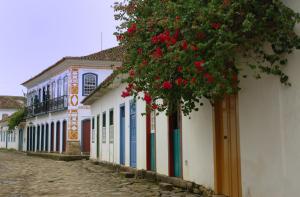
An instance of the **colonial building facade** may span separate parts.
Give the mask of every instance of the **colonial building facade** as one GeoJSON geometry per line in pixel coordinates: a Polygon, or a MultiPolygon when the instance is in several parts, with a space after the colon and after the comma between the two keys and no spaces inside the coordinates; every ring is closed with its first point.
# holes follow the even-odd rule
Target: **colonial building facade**
{"type": "Polygon", "coordinates": [[[27,108],[26,131],[26,137],[27,141],[26,148],[29,151],[38,151],[53,152],[73,154],[90,153],[90,107],[83,105],[79,102],[92,92],[103,79],[110,75],[115,67],[120,65],[120,57],[122,53],[121,48],[116,47],[83,57],[67,57],[63,58],[52,66],[22,84],[27,88],[27,108]]]}
{"type": "MultiPolygon", "coordinates": [[[[216,194],[232,197],[267,197],[298,196],[300,172],[298,169],[300,165],[300,131],[300,101],[299,58],[300,52],[296,50],[295,54],[289,55],[289,63],[284,71],[289,75],[293,87],[284,87],[276,76],[264,76],[260,80],[250,77],[241,79],[240,85],[242,89],[239,94],[225,97],[222,101],[218,101],[212,106],[209,101],[203,100],[204,105],[199,107],[199,111],[192,112],[188,118],[179,111],[169,116],[163,114],[146,113],[146,107],[143,101],[130,98],[122,98],[121,94],[127,85],[120,82],[124,76],[112,75],[87,97],[83,100],[83,104],[91,106],[93,120],[91,127],[91,159],[111,162],[136,168],[154,171],[160,174],[176,177],[199,184],[214,190],[216,194]]],[[[251,76],[252,71],[245,69],[241,75],[251,76]]]]}
{"type": "Polygon", "coordinates": [[[0,96],[0,148],[11,149],[20,150],[18,151],[23,151],[23,141],[24,143],[23,134],[23,125],[21,125],[12,130],[9,129],[8,124],[8,120],[11,115],[19,109],[24,107],[25,102],[25,98],[24,97],[14,96],[0,96]]]}

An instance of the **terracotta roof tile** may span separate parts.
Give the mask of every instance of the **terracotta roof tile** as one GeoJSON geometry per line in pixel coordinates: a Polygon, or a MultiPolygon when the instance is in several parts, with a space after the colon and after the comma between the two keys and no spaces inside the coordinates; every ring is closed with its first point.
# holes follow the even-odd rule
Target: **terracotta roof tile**
{"type": "Polygon", "coordinates": [[[23,107],[25,104],[25,98],[20,96],[0,96],[0,109],[17,109],[23,107]]]}

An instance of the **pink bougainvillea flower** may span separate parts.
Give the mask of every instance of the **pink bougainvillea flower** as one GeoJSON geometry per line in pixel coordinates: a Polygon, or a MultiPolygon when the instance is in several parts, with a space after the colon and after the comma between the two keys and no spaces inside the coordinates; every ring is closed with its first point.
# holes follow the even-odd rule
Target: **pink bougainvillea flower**
{"type": "Polygon", "coordinates": [[[154,110],[158,109],[158,105],[154,104],[152,104],[152,109],[154,110]]]}
{"type": "Polygon", "coordinates": [[[196,47],[198,46],[192,45],[191,44],[191,49],[194,51],[200,50],[196,47]]]}
{"type": "Polygon", "coordinates": [[[143,49],[141,48],[138,48],[137,50],[139,55],[140,54],[141,55],[143,51],[143,49]]]}
{"type": "Polygon", "coordinates": [[[127,91],[123,91],[121,96],[124,98],[130,96],[130,93],[127,91]]]}
{"type": "Polygon", "coordinates": [[[183,80],[182,82],[185,87],[188,83],[188,80],[184,79],[183,80]]]}
{"type": "Polygon", "coordinates": [[[213,29],[217,30],[218,29],[222,26],[221,25],[220,23],[212,23],[211,25],[213,29]]]}
{"type": "Polygon", "coordinates": [[[182,66],[178,66],[177,69],[178,72],[182,73],[183,71],[183,67],[182,66]]]}
{"type": "Polygon", "coordinates": [[[191,79],[191,84],[195,84],[196,80],[195,76],[194,78],[193,76],[191,79]]]}
{"type": "Polygon", "coordinates": [[[156,35],[152,37],[151,40],[152,44],[156,44],[160,42],[159,41],[158,35],[157,37],[156,35]]]}
{"type": "Polygon", "coordinates": [[[198,61],[194,62],[194,65],[197,70],[201,72],[202,71],[204,70],[203,65],[205,62],[205,60],[200,60],[202,61],[198,61]]]}
{"type": "Polygon", "coordinates": [[[214,78],[210,73],[206,73],[202,76],[207,80],[208,83],[213,83],[214,82],[214,78]]]}
{"type": "Polygon", "coordinates": [[[178,77],[175,82],[176,82],[176,83],[179,87],[183,82],[183,78],[182,77],[178,77]]]}
{"type": "Polygon", "coordinates": [[[188,48],[188,44],[186,40],[183,40],[182,45],[181,45],[183,50],[187,50],[188,48]]]}
{"type": "Polygon", "coordinates": [[[152,55],[153,55],[153,57],[158,59],[162,57],[163,56],[163,52],[161,48],[157,47],[159,48],[156,48],[152,55]]]}
{"type": "Polygon", "coordinates": [[[124,35],[121,34],[116,36],[117,40],[118,41],[122,41],[124,39],[124,35]]]}
{"type": "Polygon", "coordinates": [[[128,28],[127,32],[130,34],[134,33],[135,31],[136,33],[137,27],[135,23],[131,24],[132,25],[128,28]]]}
{"type": "Polygon", "coordinates": [[[178,29],[177,28],[173,36],[174,39],[178,40],[180,34],[180,30],[178,29]]]}
{"type": "Polygon", "coordinates": [[[168,90],[172,88],[172,85],[170,81],[164,81],[162,85],[162,88],[168,90]]]}
{"type": "Polygon", "coordinates": [[[144,99],[147,104],[149,104],[153,101],[152,100],[151,96],[147,93],[145,91],[144,95],[144,99]]]}
{"type": "Polygon", "coordinates": [[[132,69],[129,71],[129,75],[132,79],[135,75],[135,73],[134,69],[132,69]]]}

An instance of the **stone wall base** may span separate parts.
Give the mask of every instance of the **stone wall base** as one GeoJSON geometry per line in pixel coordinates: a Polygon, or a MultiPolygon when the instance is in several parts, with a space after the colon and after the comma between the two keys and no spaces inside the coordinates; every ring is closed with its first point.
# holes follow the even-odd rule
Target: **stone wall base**
{"type": "Polygon", "coordinates": [[[133,168],[117,164],[104,161],[98,161],[92,160],[90,161],[97,165],[101,165],[109,168],[118,172],[131,172],[135,174],[135,178],[140,179],[147,179],[159,183],[161,182],[168,183],[180,188],[185,189],[191,192],[202,195],[204,197],[213,197],[214,193],[212,189],[204,187],[204,186],[196,184],[196,183],[184,180],[182,178],[172,177],[156,173],[157,172],[148,171],[144,170],[140,170],[133,168]]]}
{"type": "Polygon", "coordinates": [[[78,141],[67,141],[66,148],[66,154],[71,155],[80,155],[81,153],[80,142],[78,141]]]}

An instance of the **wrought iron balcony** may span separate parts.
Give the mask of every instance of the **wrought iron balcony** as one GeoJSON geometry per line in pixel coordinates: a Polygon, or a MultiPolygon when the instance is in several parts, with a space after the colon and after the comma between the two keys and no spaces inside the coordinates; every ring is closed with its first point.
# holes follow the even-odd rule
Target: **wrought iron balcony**
{"type": "Polygon", "coordinates": [[[66,96],[62,96],[60,97],[59,97],[41,102],[37,103],[27,107],[27,117],[32,117],[40,115],[49,113],[50,112],[55,112],[65,110],[68,108],[68,97],[66,96]]]}

